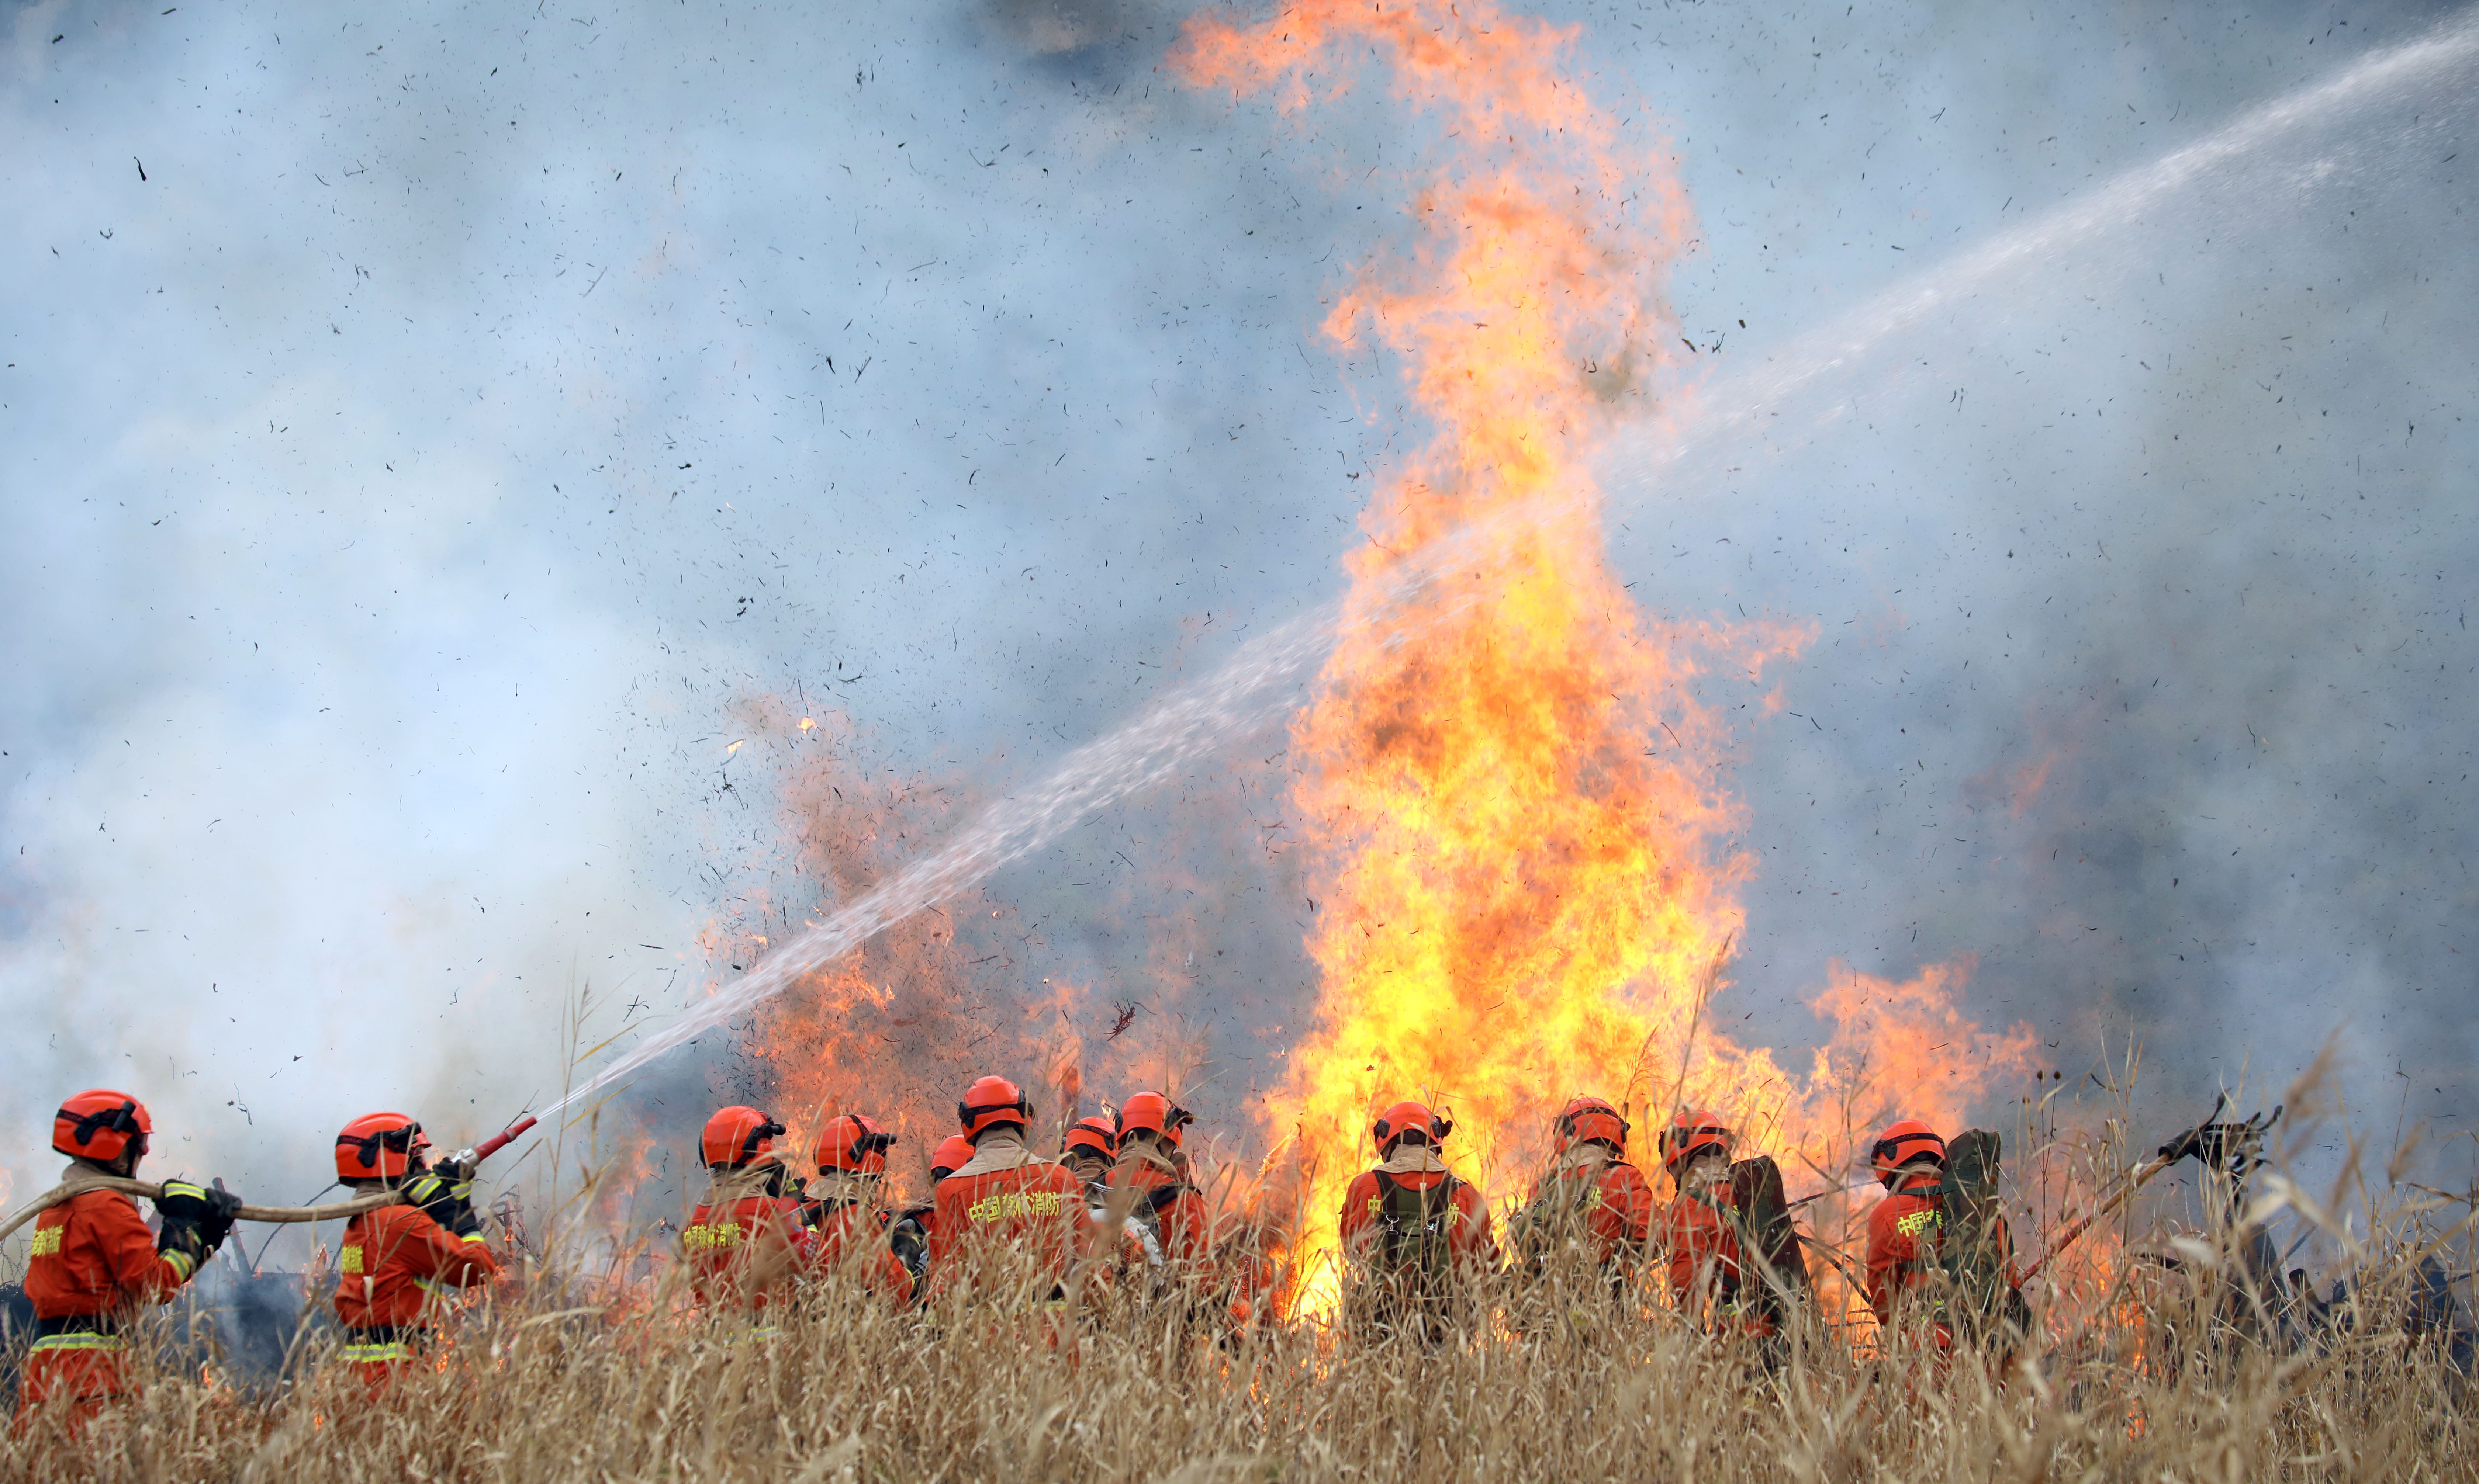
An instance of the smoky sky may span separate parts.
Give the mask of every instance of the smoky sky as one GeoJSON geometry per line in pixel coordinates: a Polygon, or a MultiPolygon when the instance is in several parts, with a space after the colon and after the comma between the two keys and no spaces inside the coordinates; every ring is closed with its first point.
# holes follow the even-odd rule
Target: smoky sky
{"type": "MultiPolygon", "coordinates": [[[[169,1161],[300,1197],[323,1179],[331,1128],[374,1102],[407,1107],[459,1138],[559,1089],[574,1052],[728,974],[699,941],[782,869],[775,742],[746,745],[751,696],[850,717],[844,767],[995,792],[1125,717],[1203,659],[1334,594],[1368,487],[1417,437],[1393,362],[1325,343],[1317,325],[1351,266],[1403,235],[1405,126],[1374,86],[1339,103],[1323,133],[1168,78],[1178,6],[976,3],[884,6],[13,7],[0,56],[12,290],[0,303],[3,433],[0,944],[13,1179],[45,1178],[40,1121],[64,1091],[106,1081],[154,1102],[169,1161]]],[[[1974,1013],[2040,1026],[2062,1069],[2096,1069],[2101,1036],[2141,1035],[2164,1110],[2238,1072],[2282,1081],[2340,1025],[2361,1104],[2467,1120],[2469,526],[2466,103],[2429,117],[2371,112],[2335,132],[2313,189],[2211,192],[1923,328],[1819,395],[1861,398],[1825,432],[1657,473],[1623,444],[1605,461],[1614,560],[1653,615],[1801,617],[1818,633],[1732,764],[1756,870],[1735,989],[1750,1035],[1796,1049],[1818,1034],[1801,1007],[1833,959],[1879,974],[1975,954],[1974,1013]]],[[[1583,82],[1623,104],[1630,139],[1676,158],[1700,232],[1673,283],[1683,387],[1762,361],[1838,311],[2449,13],[2426,7],[2042,10],[1565,6],[1583,82]]],[[[1057,975],[1197,1017],[1221,1061],[1206,1106],[1234,1118],[1310,994],[1275,717],[1222,757],[994,880],[1026,985],[1057,975]]],[[[691,1105],[736,1075],[708,1049],[649,1085],[691,1105]]]]}

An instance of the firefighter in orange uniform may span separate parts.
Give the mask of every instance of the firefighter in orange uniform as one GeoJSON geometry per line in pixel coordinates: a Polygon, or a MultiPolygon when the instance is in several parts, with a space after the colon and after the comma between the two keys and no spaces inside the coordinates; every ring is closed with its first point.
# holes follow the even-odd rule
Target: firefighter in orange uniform
{"type": "Polygon", "coordinates": [[[1116,1127],[1117,1162],[1109,1178],[1112,1190],[1133,1192],[1132,1230],[1139,1229],[1150,1261],[1182,1283],[1210,1283],[1213,1238],[1204,1196],[1188,1180],[1180,1149],[1181,1131],[1194,1117],[1159,1092],[1143,1091],[1131,1095],[1120,1108],[1116,1127]]]}
{"type": "Polygon", "coordinates": [[[499,1270],[470,1202],[473,1173],[450,1161],[431,1169],[424,1156],[431,1145],[419,1123],[401,1113],[379,1112],[354,1119],[337,1135],[334,1159],[339,1183],[361,1195],[401,1189],[405,1200],[351,1217],[343,1235],[334,1309],[347,1336],[340,1357],[356,1370],[371,1396],[383,1394],[398,1370],[423,1352],[447,1292],[487,1283],[499,1270]]]}
{"type": "Polygon", "coordinates": [[[897,1140],[873,1119],[862,1115],[848,1114],[830,1120],[820,1135],[815,1157],[820,1175],[809,1186],[803,1213],[817,1238],[816,1263],[827,1273],[851,1272],[880,1291],[898,1311],[910,1302],[912,1276],[893,1251],[887,1235],[891,1219],[881,1195],[888,1149],[897,1140]]]}
{"type": "Polygon", "coordinates": [[[1765,1281],[1761,1271],[1751,1271],[1742,1244],[1742,1221],[1733,1205],[1729,1164],[1735,1137],[1717,1113],[1700,1110],[1679,1112],[1658,1141],[1665,1167],[1674,1179],[1676,1194],[1657,1223],[1667,1261],[1669,1291],[1681,1311],[1712,1333],[1736,1332],[1761,1337],[1774,1335],[1777,1327],[1758,1294],[1765,1281]]]}
{"type": "Polygon", "coordinates": [[[1580,1241],[1593,1263],[1620,1281],[1631,1262],[1644,1253],[1660,1204],[1648,1181],[1623,1156],[1630,1126],[1615,1107],[1596,1096],[1577,1096],[1565,1105],[1554,1122],[1555,1163],[1538,1183],[1518,1220],[1517,1239],[1535,1261],[1545,1260],[1566,1242],[1580,1241]]]}
{"type": "MultiPolygon", "coordinates": [[[[1947,1151],[1946,1142],[1920,1119],[1902,1119],[1887,1127],[1874,1146],[1871,1163],[1890,1194],[1870,1211],[1864,1293],[1881,1326],[1892,1327],[1902,1295],[1937,1267],[1937,1251],[1943,1226],[1943,1204],[1938,1192],[1947,1151]]],[[[1941,1314],[1935,1318],[1934,1338],[1941,1347],[1950,1343],[1950,1332],[1941,1314]]]]}
{"type": "Polygon", "coordinates": [[[1086,1187],[1089,1206],[1100,1207],[1117,1153],[1117,1132],[1112,1120],[1095,1116],[1078,1119],[1065,1133],[1061,1162],[1086,1187]]]}
{"type": "Polygon", "coordinates": [[[1441,1343],[1471,1286],[1496,1269],[1499,1257],[1485,1198],[1477,1188],[1447,1171],[1440,1148],[1453,1124],[1419,1102],[1405,1100],[1388,1107],[1371,1129],[1381,1163],[1356,1177],[1346,1191],[1340,1219],[1342,1247],[1359,1278],[1353,1297],[1382,1333],[1409,1327],[1428,1344],[1441,1343]]]}
{"type": "Polygon", "coordinates": [[[783,1125],[756,1108],[733,1104],[717,1111],[705,1124],[701,1137],[701,1158],[710,1171],[710,1188],[681,1238],[693,1286],[701,1301],[712,1312],[739,1310],[754,1318],[789,1297],[789,1286],[797,1275],[814,1267],[821,1242],[802,1219],[800,1200],[790,1193],[791,1175],[775,1152],[774,1140],[786,1132],[783,1125]]]}
{"type": "Polygon", "coordinates": [[[1016,1290],[1017,1306],[1063,1310],[1070,1300],[1067,1285],[1092,1229],[1082,1186],[1063,1166],[1036,1155],[1026,1144],[1033,1108],[1019,1087],[1004,1078],[989,1076],[975,1081],[958,1106],[962,1134],[974,1144],[974,1157],[938,1184],[931,1244],[931,1282],[934,1294],[996,1285],[1016,1290]]]}
{"type": "Polygon", "coordinates": [[[908,1206],[898,1214],[889,1233],[889,1246],[910,1276],[915,1302],[926,1299],[931,1233],[935,1224],[935,1187],[973,1157],[973,1144],[960,1134],[946,1137],[932,1153],[930,1172],[933,1190],[931,1198],[908,1206]]]}
{"type": "MultiPolygon", "coordinates": [[[[175,1179],[154,1202],[161,1218],[161,1234],[150,1234],[131,1196],[114,1191],[86,1192],[38,1215],[23,1288],[37,1314],[36,1337],[22,1371],[17,1416],[21,1424],[47,1402],[61,1404],[72,1428],[94,1417],[115,1397],[135,1393],[122,1329],[146,1307],[168,1300],[227,1237],[241,1201],[216,1182],[212,1189],[175,1179]]],[[[116,1091],[95,1088],[69,1097],[55,1115],[52,1148],[70,1157],[64,1178],[68,1184],[107,1175],[130,1178],[148,1146],[152,1119],[139,1101],[116,1091]]]]}

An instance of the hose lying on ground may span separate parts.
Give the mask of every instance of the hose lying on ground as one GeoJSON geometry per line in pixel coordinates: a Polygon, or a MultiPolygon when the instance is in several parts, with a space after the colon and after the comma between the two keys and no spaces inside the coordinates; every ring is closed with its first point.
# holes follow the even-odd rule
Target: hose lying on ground
{"type": "MultiPolygon", "coordinates": [[[[403,1200],[402,1191],[385,1191],[351,1200],[302,1207],[265,1207],[243,1204],[235,1215],[238,1220],[270,1223],[295,1223],[345,1219],[403,1200]]],[[[44,1211],[82,1194],[96,1191],[115,1191],[150,1200],[162,1197],[162,1185],[120,1177],[95,1176],[57,1186],[0,1222],[0,1241],[44,1211]]]]}

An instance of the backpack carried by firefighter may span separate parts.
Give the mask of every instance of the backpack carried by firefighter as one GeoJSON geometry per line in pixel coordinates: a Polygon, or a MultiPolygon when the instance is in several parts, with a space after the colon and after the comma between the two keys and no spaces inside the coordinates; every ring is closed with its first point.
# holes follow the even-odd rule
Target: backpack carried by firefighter
{"type": "Polygon", "coordinates": [[[1509,1220],[1507,1230],[1510,1244],[1521,1258],[1527,1271],[1537,1274],[1555,1254],[1583,1238],[1591,1213],[1596,1208],[1600,1192],[1597,1172],[1589,1170],[1572,1174],[1551,1174],[1541,1179],[1531,1199],[1509,1220]]]}
{"type": "Polygon", "coordinates": [[[1995,1132],[1973,1129],[1950,1141],[1937,1190],[1942,1220],[1936,1247],[1936,1265],[1946,1281],[1951,1314],[1963,1332],[1975,1338],[2002,1340],[2029,1333],[2032,1324],[2029,1308],[2012,1280],[2012,1244],[1998,1202],[2003,1143],[1995,1132]]]}
{"type": "Polygon", "coordinates": [[[1810,1291],[1809,1275],[1777,1164],[1766,1155],[1734,1162],[1729,1169],[1730,1208],[1748,1273],[1741,1298],[1777,1326],[1786,1321],[1794,1305],[1805,1302],[1810,1291]]]}
{"type": "Polygon", "coordinates": [[[1380,1197],[1375,1222],[1374,1262],[1378,1270],[1415,1291],[1431,1292],[1442,1286],[1451,1261],[1451,1227],[1456,1216],[1455,1195],[1464,1183],[1449,1173],[1426,1191],[1410,1187],[1382,1170],[1375,1172],[1380,1197]]]}

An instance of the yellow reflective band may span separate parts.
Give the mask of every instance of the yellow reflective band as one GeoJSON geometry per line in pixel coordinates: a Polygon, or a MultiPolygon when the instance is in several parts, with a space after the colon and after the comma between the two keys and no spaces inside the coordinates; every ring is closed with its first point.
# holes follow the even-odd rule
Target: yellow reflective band
{"type": "Polygon", "coordinates": [[[345,1345],[341,1351],[342,1358],[350,1363],[388,1363],[405,1361],[414,1358],[410,1344],[400,1341],[390,1342],[345,1345]]]}
{"type": "Polygon", "coordinates": [[[485,1238],[479,1233],[466,1235],[460,1240],[467,1244],[479,1245],[485,1243],[485,1238]]]}
{"type": "Polygon", "coordinates": [[[31,1348],[35,1352],[119,1350],[125,1343],[122,1337],[89,1332],[73,1332],[65,1334],[38,1338],[31,1348]]]}
{"type": "Polygon", "coordinates": [[[357,1245],[349,1245],[342,1247],[341,1264],[341,1272],[350,1274],[360,1273],[365,1270],[364,1260],[364,1248],[357,1245]]]}
{"type": "Polygon", "coordinates": [[[169,1250],[160,1254],[165,1261],[175,1269],[181,1280],[187,1281],[194,1270],[194,1261],[187,1253],[176,1250],[169,1250]]]}
{"type": "Polygon", "coordinates": [[[31,1255],[37,1258],[61,1253],[64,1240],[64,1226],[38,1229],[32,1241],[31,1255]]]}

